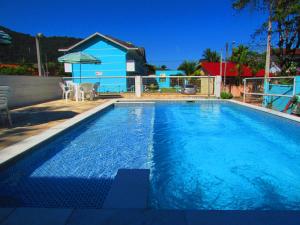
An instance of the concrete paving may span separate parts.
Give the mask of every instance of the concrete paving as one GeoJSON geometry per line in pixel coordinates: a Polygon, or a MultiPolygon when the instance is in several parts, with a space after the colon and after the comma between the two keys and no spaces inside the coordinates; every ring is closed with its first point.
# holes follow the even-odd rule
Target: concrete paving
{"type": "Polygon", "coordinates": [[[38,134],[47,129],[65,121],[79,114],[91,109],[104,103],[108,101],[107,99],[98,99],[94,101],[77,102],[69,100],[67,103],[65,100],[57,100],[25,107],[15,109],[11,111],[12,118],[13,122],[13,127],[10,128],[0,120],[0,150],[6,147],[21,141],[31,136],[38,134]]]}

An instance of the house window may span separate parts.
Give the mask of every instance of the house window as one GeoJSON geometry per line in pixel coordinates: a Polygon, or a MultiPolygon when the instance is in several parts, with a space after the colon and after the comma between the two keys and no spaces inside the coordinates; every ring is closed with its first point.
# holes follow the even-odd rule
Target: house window
{"type": "Polygon", "coordinates": [[[128,60],[126,63],[126,71],[129,72],[135,72],[135,61],[133,60],[128,60]]]}
{"type": "Polygon", "coordinates": [[[166,82],[166,78],[159,78],[159,82],[162,83],[166,82]]]}
{"type": "Polygon", "coordinates": [[[166,74],[160,74],[159,82],[162,83],[166,82],[166,74]]]}

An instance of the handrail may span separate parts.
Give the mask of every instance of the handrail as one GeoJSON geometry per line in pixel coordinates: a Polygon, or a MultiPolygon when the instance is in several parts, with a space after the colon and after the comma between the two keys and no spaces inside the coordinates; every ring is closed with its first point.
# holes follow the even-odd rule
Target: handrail
{"type": "Polygon", "coordinates": [[[264,96],[268,96],[283,97],[289,97],[289,98],[293,97],[293,95],[289,95],[277,94],[270,94],[262,93],[248,92],[244,92],[244,95],[255,95],[264,96]]]}
{"type": "MultiPolygon", "coordinates": [[[[88,77],[84,77],[80,76],[82,77],[62,77],[62,79],[99,79],[106,78],[104,79],[115,78],[129,78],[133,79],[136,77],[134,76],[98,76],[88,77]]],[[[143,78],[201,78],[199,79],[204,78],[215,79],[215,76],[154,76],[150,75],[152,76],[140,76],[143,78]]]]}
{"type": "Polygon", "coordinates": [[[285,79],[290,78],[291,79],[295,79],[295,76],[283,76],[279,77],[266,77],[268,78],[262,77],[257,77],[245,78],[242,80],[247,80],[260,79],[264,80],[265,79],[285,79]]]}
{"type": "MultiPolygon", "coordinates": [[[[282,76],[280,77],[260,77],[244,78],[243,80],[244,86],[244,90],[243,101],[246,102],[246,97],[247,95],[266,96],[282,97],[291,98],[295,95],[295,89],[296,81],[295,76],[282,76]],[[259,80],[267,80],[269,84],[270,85],[274,85],[276,84],[271,84],[269,83],[270,79],[293,79],[293,85],[285,85],[288,86],[292,86],[293,88],[293,95],[277,94],[262,93],[248,92],[246,90],[246,86],[247,80],[256,80],[254,79],[259,80]]],[[[279,83],[278,85],[280,85],[279,83]]]]}

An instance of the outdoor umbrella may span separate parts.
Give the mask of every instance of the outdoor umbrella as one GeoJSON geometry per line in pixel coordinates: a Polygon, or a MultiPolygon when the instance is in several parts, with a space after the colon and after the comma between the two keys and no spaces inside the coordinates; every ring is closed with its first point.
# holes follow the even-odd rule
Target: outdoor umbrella
{"type": "Polygon", "coordinates": [[[93,56],[85,53],[80,52],[76,52],[74,53],[70,53],[65,55],[58,58],[58,61],[63,63],[80,64],[80,84],[81,82],[81,64],[96,64],[100,63],[100,60],[99,60],[93,56]]]}
{"type": "Polygon", "coordinates": [[[12,39],[8,34],[1,30],[0,31],[0,44],[11,44],[11,39],[12,39]]]}

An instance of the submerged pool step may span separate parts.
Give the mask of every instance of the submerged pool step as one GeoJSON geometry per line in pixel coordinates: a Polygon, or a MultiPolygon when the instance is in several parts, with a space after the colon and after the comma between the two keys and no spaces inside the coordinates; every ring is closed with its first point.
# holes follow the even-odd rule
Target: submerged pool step
{"type": "Polygon", "coordinates": [[[136,209],[147,208],[147,204],[149,189],[149,177],[150,171],[147,169],[119,169],[111,188],[104,202],[103,207],[105,209],[136,209]]]}

